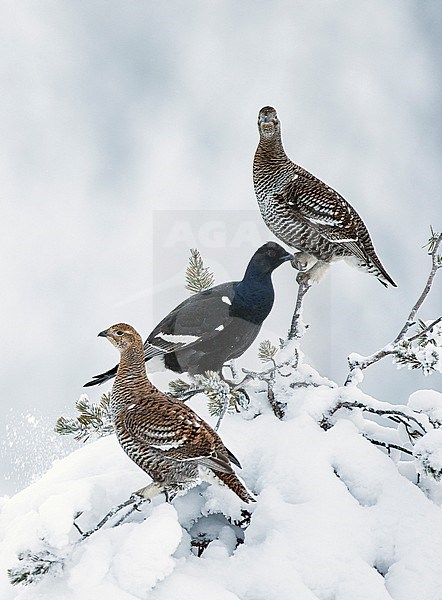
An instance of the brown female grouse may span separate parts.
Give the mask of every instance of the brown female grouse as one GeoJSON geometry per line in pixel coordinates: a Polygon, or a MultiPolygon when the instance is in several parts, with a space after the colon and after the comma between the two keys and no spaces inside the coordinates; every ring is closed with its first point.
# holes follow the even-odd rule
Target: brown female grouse
{"type": "Polygon", "coordinates": [[[259,206],[265,223],[274,234],[287,245],[297,248],[300,252],[295,255],[294,264],[302,272],[301,281],[317,281],[332,261],[343,258],[357,268],[374,275],[384,285],[397,286],[384,268],[376,254],[367,229],[362,220],[350,204],[334,190],[310,173],[290,160],[287,156],[282,145],[280,123],[274,108],[267,106],[259,111],[258,124],[260,139],[254,158],[253,169],[254,187],[259,206]]]}
{"type": "Polygon", "coordinates": [[[153,482],[135,493],[149,500],[163,492],[169,500],[206,480],[210,481],[213,473],[246,503],[255,501],[233,471],[231,462],[240,467],[238,460],[224,445],[217,433],[183,402],[172,399],[153,386],[147,377],[142,339],[132,326],[125,324],[116,324],[98,334],[107,338],[120,352],[120,361],[111,394],[111,408],[116,434],[120,444],[128,456],[152,478],[153,482]]]}

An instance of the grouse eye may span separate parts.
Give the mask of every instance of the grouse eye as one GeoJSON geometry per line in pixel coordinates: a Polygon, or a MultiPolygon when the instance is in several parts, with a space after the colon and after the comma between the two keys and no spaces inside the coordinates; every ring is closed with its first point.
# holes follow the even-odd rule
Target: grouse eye
{"type": "Polygon", "coordinates": [[[120,330],[118,330],[117,332],[116,330],[116,335],[120,336],[124,335],[124,332],[120,330]]]}

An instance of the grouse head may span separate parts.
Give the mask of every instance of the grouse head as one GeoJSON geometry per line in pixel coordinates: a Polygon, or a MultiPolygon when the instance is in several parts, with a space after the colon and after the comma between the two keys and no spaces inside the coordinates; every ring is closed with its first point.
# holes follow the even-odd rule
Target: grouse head
{"type": "Polygon", "coordinates": [[[261,109],[259,113],[258,120],[258,125],[261,138],[269,140],[280,135],[280,124],[277,115],[276,111],[273,107],[267,106],[261,109]]]}
{"type": "Polygon", "coordinates": [[[293,255],[289,253],[282,247],[278,244],[274,242],[267,242],[256,251],[249,264],[253,265],[255,271],[259,271],[262,273],[270,273],[284,262],[292,259],[293,255]]]}
{"type": "Polygon", "coordinates": [[[139,345],[142,348],[142,338],[132,326],[122,323],[111,326],[105,330],[100,332],[98,336],[107,338],[121,353],[131,347],[139,345]]]}

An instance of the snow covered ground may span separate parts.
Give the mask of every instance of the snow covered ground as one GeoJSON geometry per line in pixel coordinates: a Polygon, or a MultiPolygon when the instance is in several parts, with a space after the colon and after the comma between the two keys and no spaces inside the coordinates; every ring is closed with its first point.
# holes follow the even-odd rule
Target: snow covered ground
{"type": "MultiPolygon", "coordinates": [[[[442,467],[440,432],[437,428],[442,410],[442,394],[432,390],[421,390],[412,395],[409,406],[393,407],[416,417],[415,429],[425,428],[428,432],[416,442],[416,457],[406,461],[372,444],[365,435],[413,449],[403,430],[385,427],[358,410],[336,409],[338,403],[360,402],[376,408],[389,406],[370,398],[354,386],[338,387],[305,366],[294,376],[278,378],[275,397],[287,403],[285,420],[276,419],[268,403],[265,383],[252,383],[251,404],[240,413],[224,416],[219,435],[242,463],[241,476],[258,501],[247,508],[227,487],[203,484],[168,505],[161,496],[134,513],[122,525],[112,527],[117,517],[81,543],[75,543],[81,536],[73,524],[74,516],[81,512],[75,523],[84,531],[94,526],[112,507],[127,499],[132,491],[147,483],[147,477],[121,450],[113,434],[87,444],[58,462],[39,480],[11,498],[0,501],[0,599],[5,600],[143,600],[239,600],[441,600],[442,513],[439,504],[442,499],[436,466],[442,467]],[[63,558],[63,563],[32,586],[10,586],[6,569],[20,565],[16,554],[28,550],[37,553],[45,549],[63,558]],[[211,542],[198,557],[198,539],[211,542]],[[244,520],[244,507],[252,513],[248,527],[244,520]],[[434,470],[432,478],[425,469],[425,464],[434,470]]],[[[190,405],[213,424],[203,396],[196,396],[190,405]]]]}

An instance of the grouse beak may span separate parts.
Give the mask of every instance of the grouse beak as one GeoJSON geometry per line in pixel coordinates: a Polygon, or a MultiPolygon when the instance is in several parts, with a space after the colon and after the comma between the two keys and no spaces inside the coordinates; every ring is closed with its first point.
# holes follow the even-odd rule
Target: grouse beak
{"type": "Polygon", "coordinates": [[[100,332],[97,337],[106,337],[104,338],[108,337],[108,335],[107,330],[104,330],[100,332]]]}
{"type": "Polygon", "coordinates": [[[285,262],[293,259],[293,254],[288,253],[288,254],[282,256],[280,260],[282,261],[280,262],[285,262]]]}
{"type": "Polygon", "coordinates": [[[266,137],[272,137],[275,131],[275,122],[269,116],[265,115],[263,115],[259,120],[259,129],[262,134],[266,137]]]}

